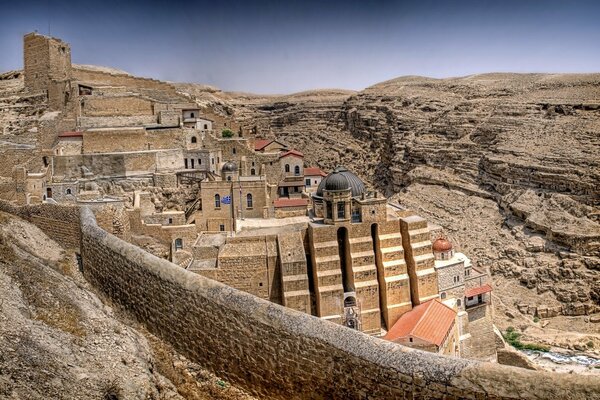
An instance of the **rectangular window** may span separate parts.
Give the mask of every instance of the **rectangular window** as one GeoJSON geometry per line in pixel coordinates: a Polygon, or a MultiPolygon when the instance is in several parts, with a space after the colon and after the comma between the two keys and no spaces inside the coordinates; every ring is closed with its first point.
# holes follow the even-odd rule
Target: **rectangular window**
{"type": "Polygon", "coordinates": [[[345,202],[338,202],[337,205],[337,215],[338,219],[344,219],[345,217],[345,202]]]}
{"type": "Polygon", "coordinates": [[[311,180],[309,179],[305,179],[305,185],[308,187],[312,186],[311,185],[311,180]]]}
{"type": "Polygon", "coordinates": [[[225,226],[224,224],[220,224],[219,226],[219,230],[221,231],[225,231],[225,226]]]}

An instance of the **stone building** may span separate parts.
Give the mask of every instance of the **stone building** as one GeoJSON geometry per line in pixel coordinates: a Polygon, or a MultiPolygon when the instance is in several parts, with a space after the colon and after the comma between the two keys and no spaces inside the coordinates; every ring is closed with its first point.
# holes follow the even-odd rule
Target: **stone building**
{"type": "Polygon", "coordinates": [[[62,40],[34,33],[30,33],[24,36],[24,74],[25,88],[32,92],[46,91],[50,108],[53,109],[61,109],[69,99],[71,88],[70,84],[71,74],[71,57],[70,46],[62,40]]]}
{"type": "Polygon", "coordinates": [[[459,331],[456,323],[457,311],[437,299],[433,299],[419,305],[410,311],[402,315],[399,319],[384,337],[384,339],[423,350],[453,356],[458,356],[458,350],[459,331]]]}
{"type": "Polygon", "coordinates": [[[456,307],[457,311],[457,323],[459,335],[458,352],[463,357],[487,360],[494,360],[496,356],[495,348],[492,343],[494,339],[492,316],[491,294],[492,288],[487,274],[472,266],[471,261],[463,254],[455,251],[451,242],[445,238],[439,237],[433,242],[432,249],[435,259],[435,263],[441,300],[456,307]]]}
{"type": "MultiPolygon", "coordinates": [[[[304,154],[275,139],[256,139],[259,133],[181,95],[173,85],[115,71],[109,72],[71,65],[69,45],[57,39],[31,33],[24,39],[25,87],[32,92],[46,91],[50,108],[61,112],[41,125],[38,136],[45,167],[38,172],[14,170],[14,200],[23,204],[47,202],[87,204],[105,211],[99,221],[107,230],[129,240],[133,235],[151,237],[167,249],[165,256],[180,266],[279,304],[379,337],[413,315],[429,316],[429,310],[455,309],[455,325],[442,324],[434,339],[425,338],[435,351],[452,354],[459,353],[484,358],[489,356],[490,288],[464,255],[432,244],[428,222],[419,216],[394,209],[382,195],[368,189],[358,176],[340,166],[328,175],[317,168],[304,168],[304,154]],[[170,204],[165,208],[150,196],[163,196],[170,204]],[[188,198],[175,200],[173,194],[186,191],[188,198]],[[113,191],[120,194],[115,198],[105,195],[113,191]],[[232,131],[233,135],[222,135],[224,128],[232,131]]],[[[408,333],[398,340],[411,340],[408,333]]]]}

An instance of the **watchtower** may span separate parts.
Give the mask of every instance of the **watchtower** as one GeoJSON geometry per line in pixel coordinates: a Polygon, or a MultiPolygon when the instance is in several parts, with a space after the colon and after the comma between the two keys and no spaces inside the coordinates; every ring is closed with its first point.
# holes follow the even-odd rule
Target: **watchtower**
{"type": "Polygon", "coordinates": [[[59,109],[65,105],[70,88],[69,88],[71,77],[71,57],[70,46],[66,43],[59,39],[34,33],[30,33],[24,36],[24,74],[25,88],[32,92],[46,91],[48,98],[50,107],[54,109],[59,109]]]}

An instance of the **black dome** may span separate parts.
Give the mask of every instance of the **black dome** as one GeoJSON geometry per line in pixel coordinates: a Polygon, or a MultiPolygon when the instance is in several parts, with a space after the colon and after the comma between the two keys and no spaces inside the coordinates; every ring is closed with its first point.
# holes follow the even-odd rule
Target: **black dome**
{"type": "Polygon", "coordinates": [[[325,190],[330,191],[340,191],[349,189],[350,185],[347,178],[343,175],[338,172],[332,174],[326,178],[325,190]]]}
{"type": "Polygon", "coordinates": [[[365,186],[361,179],[359,178],[353,173],[349,171],[344,167],[338,166],[335,170],[324,178],[319,185],[315,194],[318,197],[323,197],[323,190],[343,190],[349,187],[352,192],[352,197],[358,197],[362,195],[365,190],[365,186]],[[338,186],[341,177],[345,178],[346,182],[344,182],[345,188],[341,189],[330,189],[328,183],[330,179],[334,179],[331,183],[331,187],[338,186]]]}
{"type": "Polygon", "coordinates": [[[222,172],[237,172],[237,166],[235,163],[231,162],[227,162],[223,165],[222,170],[222,172]]]}

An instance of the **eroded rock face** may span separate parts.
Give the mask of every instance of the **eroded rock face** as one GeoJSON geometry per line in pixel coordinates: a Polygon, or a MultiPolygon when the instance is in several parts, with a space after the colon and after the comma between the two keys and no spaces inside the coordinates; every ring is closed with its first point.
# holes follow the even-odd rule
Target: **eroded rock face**
{"type": "Polygon", "coordinates": [[[277,137],[304,152],[308,163],[329,169],[343,163],[391,197],[446,228],[463,249],[483,266],[490,268],[497,281],[505,279],[513,283],[497,292],[517,311],[517,303],[527,303],[523,313],[543,317],[562,314],[577,315],[599,312],[598,275],[600,237],[599,210],[600,154],[600,74],[487,74],[440,80],[418,77],[403,77],[378,84],[357,93],[331,90],[306,92],[287,96],[261,96],[211,92],[212,101],[229,109],[240,120],[257,125],[262,136],[277,137]],[[525,299],[516,300],[510,288],[513,284],[524,289],[525,299]]]}

